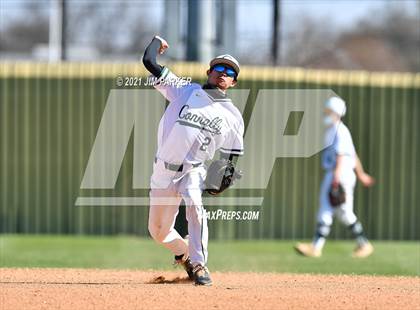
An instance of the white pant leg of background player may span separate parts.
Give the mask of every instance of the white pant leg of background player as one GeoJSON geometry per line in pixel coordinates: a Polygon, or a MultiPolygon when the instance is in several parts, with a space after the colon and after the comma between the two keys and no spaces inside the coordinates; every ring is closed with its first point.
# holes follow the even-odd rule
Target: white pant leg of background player
{"type": "Polygon", "coordinates": [[[356,183],[356,176],[353,170],[343,172],[343,181],[341,181],[342,184],[346,193],[346,202],[339,208],[335,212],[336,217],[345,225],[346,225],[353,235],[360,247],[369,241],[368,240],[365,235],[363,227],[361,223],[358,219],[354,212],[354,190],[356,183]]]}
{"type": "Polygon", "coordinates": [[[353,196],[355,184],[355,177],[354,172],[351,171],[343,173],[340,179],[340,183],[343,187],[345,191],[346,195],[346,202],[338,207],[334,208],[330,205],[329,198],[329,193],[333,177],[333,171],[328,171],[325,175],[321,187],[319,204],[320,202],[320,208],[318,212],[317,221],[328,226],[332,225],[334,215],[344,224],[347,226],[354,223],[357,219],[353,211],[353,196]]]}
{"type": "Polygon", "coordinates": [[[314,247],[318,249],[322,249],[325,243],[325,239],[329,235],[333,221],[333,216],[336,216],[345,226],[351,226],[357,222],[357,218],[353,210],[353,204],[354,198],[353,198],[356,179],[354,172],[351,170],[343,172],[340,178],[340,183],[344,188],[346,195],[346,202],[340,206],[333,208],[330,203],[329,198],[329,193],[333,177],[333,171],[331,170],[326,172],[321,186],[319,204],[320,202],[320,208],[317,217],[317,232],[314,241],[314,247]]]}
{"type": "Polygon", "coordinates": [[[333,221],[333,217],[334,211],[330,204],[328,196],[329,189],[330,189],[333,177],[333,172],[327,170],[322,181],[319,196],[319,208],[317,216],[317,225],[316,232],[314,237],[313,244],[316,249],[321,250],[323,247],[328,236],[330,232],[333,221]]]}
{"type": "Polygon", "coordinates": [[[354,189],[356,182],[356,178],[355,174],[353,170],[344,170],[340,178],[340,183],[343,187],[346,194],[346,201],[338,208],[334,208],[335,215],[338,220],[346,226],[353,224],[357,221],[357,217],[354,213],[354,203],[353,205],[354,197],[354,189]]]}

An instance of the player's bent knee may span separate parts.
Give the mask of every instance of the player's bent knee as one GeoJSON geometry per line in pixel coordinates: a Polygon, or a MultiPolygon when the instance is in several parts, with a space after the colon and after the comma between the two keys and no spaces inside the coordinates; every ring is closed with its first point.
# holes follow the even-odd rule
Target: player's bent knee
{"type": "Polygon", "coordinates": [[[354,236],[359,236],[363,234],[363,229],[362,224],[358,221],[357,221],[352,224],[348,225],[348,227],[354,236]]]}
{"type": "Polygon", "coordinates": [[[331,229],[331,225],[325,225],[327,224],[320,222],[322,223],[318,223],[317,228],[316,234],[321,237],[327,238],[330,233],[331,229]]]}
{"type": "Polygon", "coordinates": [[[165,233],[164,235],[162,228],[159,225],[155,224],[149,223],[148,228],[150,234],[153,239],[157,242],[162,243],[165,237],[165,233]]]}
{"type": "Polygon", "coordinates": [[[158,231],[156,227],[153,225],[149,223],[148,228],[149,233],[152,238],[156,240],[157,234],[158,236],[158,231]]]}

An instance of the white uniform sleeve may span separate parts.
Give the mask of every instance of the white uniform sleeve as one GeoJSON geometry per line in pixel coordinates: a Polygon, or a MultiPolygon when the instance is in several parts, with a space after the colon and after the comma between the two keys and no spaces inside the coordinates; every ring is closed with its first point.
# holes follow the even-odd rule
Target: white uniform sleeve
{"type": "Polygon", "coordinates": [[[334,147],[336,154],[341,155],[347,155],[351,156],[355,154],[355,149],[350,132],[346,127],[340,125],[337,131],[336,144],[335,142],[334,147]]]}
{"type": "Polygon", "coordinates": [[[176,99],[182,94],[184,90],[186,85],[185,81],[181,79],[172,72],[165,66],[160,77],[153,86],[170,102],[176,99]]]}
{"type": "Polygon", "coordinates": [[[243,155],[244,151],[243,134],[244,136],[244,123],[242,117],[240,121],[235,127],[231,129],[220,149],[220,152],[225,154],[242,155],[243,155]]]}

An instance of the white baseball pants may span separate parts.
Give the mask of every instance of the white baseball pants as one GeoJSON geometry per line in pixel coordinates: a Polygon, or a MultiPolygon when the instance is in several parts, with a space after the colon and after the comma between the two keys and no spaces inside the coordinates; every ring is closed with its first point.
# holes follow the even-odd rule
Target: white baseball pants
{"type": "Polygon", "coordinates": [[[182,172],[171,171],[166,168],[163,161],[157,160],[153,167],[153,173],[151,179],[150,204],[148,229],[153,239],[167,248],[175,255],[185,254],[189,255],[193,264],[198,264],[205,265],[207,261],[208,230],[206,212],[203,206],[202,199],[202,190],[206,174],[206,170],[204,166],[194,167],[188,164],[184,164],[184,168],[182,172]],[[186,214],[188,225],[189,241],[184,240],[174,228],[176,217],[178,213],[180,203],[182,199],[186,202],[186,214]]]}
{"type": "Polygon", "coordinates": [[[320,203],[320,207],[317,218],[318,222],[322,224],[327,226],[331,226],[333,222],[333,216],[336,216],[343,224],[347,226],[353,224],[358,220],[353,210],[353,197],[354,189],[356,182],[356,176],[353,170],[344,170],[341,175],[340,182],[344,189],[346,194],[346,201],[340,206],[334,208],[330,205],[329,198],[329,193],[331,186],[333,178],[333,170],[328,170],[325,174],[324,178],[321,185],[319,203],[320,203]]]}

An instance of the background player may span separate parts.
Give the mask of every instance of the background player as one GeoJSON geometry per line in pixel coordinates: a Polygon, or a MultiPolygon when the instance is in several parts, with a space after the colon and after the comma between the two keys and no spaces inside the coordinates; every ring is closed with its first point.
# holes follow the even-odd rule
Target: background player
{"type": "Polygon", "coordinates": [[[320,207],[317,218],[318,223],[316,232],[312,244],[299,243],[294,247],[300,254],[311,257],[318,257],[322,255],[322,250],[328,235],[329,235],[334,215],[345,225],[349,228],[356,239],[357,245],[353,253],[353,257],[367,257],[373,252],[373,248],[365,236],[361,225],[353,211],[353,194],[356,181],[356,175],[364,186],[372,186],[375,180],[365,172],[355,150],[349,129],[348,129],[340,119],[345,115],[346,107],[345,103],[341,98],[333,97],[325,102],[324,121],[327,128],[325,134],[325,143],[333,141],[331,145],[325,149],[322,155],[322,164],[325,174],[320,191],[320,207]],[[332,186],[337,186],[341,184],[345,192],[346,201],[342,204],[336,207],[332,207],[329,200],[329,192],[332,186]]]}
{"type": "Polygon", "coordinates": [[[231,55],[221,55],[211,61],[206,85],[201,86],[195,83],[188,85],[180,84],[178,77],[167,68],[157,64],[156,57],[158,53],[162,54],[169,46],[165,40],[156,36],[146,49],[143,59],[144,66],[159,80],[155,86],[170,102],[159,124],[158,135],[158,146],[151,181],[149,220],[149,231],[154,240],[169,249],[175,256],[176,262],[183,265],[190,277],[199,285],[211,285],[212,281],[206,265],[208,236],[206,212],[202,202],[202,194],[206,172],[205,161],[213,158],[215,151],[220,149],[222,157],[231,161],[243,153],[243,139],[244,125],[241,113],[226,95],[226,90],[236,85],[237,78],[240,70],[238,62],[231,55]],[[185,203],[189,237],[185,241],[173,227],[182,198],[185,203]]]}

